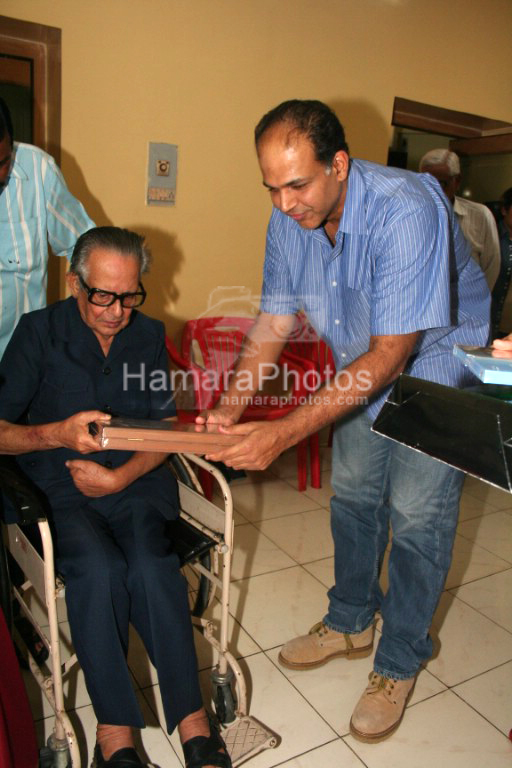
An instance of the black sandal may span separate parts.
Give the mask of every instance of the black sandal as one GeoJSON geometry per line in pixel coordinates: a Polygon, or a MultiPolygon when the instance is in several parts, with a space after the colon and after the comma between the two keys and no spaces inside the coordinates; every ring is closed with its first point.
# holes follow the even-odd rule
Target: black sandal
{"type": "Polygon", "coordinates": [[[200,736],[194,737],[182,744],[182,747],[185,759],[185,768],[202,768],[205,766],[215,766],[219,768],[232,768],[232,763],[225,744],[221,736],[217,725],[212,718],[208,714],[210,733],[210,737],[200,736]],[[226,752],[220,752],[223,748],[226,752]]]}
{"type": "Polygon", "coordinates": [[[100,747],[96,742],[91,768],[147,768],[147,764],[143,763],[140,759],[135,749],[130,747],[118,749],[108,760],[104,759],[100,747]]]}

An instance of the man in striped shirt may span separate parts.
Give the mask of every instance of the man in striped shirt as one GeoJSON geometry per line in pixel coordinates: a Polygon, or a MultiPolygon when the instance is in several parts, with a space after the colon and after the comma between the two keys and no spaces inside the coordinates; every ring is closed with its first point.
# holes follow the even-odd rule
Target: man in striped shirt
{"type": "Polygon", "coordinates": [[[278,658],[283,665],[297,670],[314,668],[340,656],[354,658],[372,653],[376,612],[380,610],[384,623],[368,685],[357,704],[351,720],[351,734],[364,741],[380,741],[398,728],[420,667],[433,653],[429,630],[450,562],[464,473],[372,432],[370,428],[394,381],[402,372],[457,387],[469,382],[467,371],[451,352],[455,343],[483,345],[488,338],[490,297],[484,276],[473,260],[447,198],[431,176],[398,170],[350,158],[342,127],[333,111],[319,101],[293,101],[283,103],[263,117],[255,131],[258,160],[274,208],[268,227],[261,313],[221,406],[198,419],[224,425],[224,431],[245,436],[242,441],[208,457],[239,469],[265,469],[284,449],[335,421],[332,457],[331,525],[335,552],[335,584],[329,591],[328,614],[307,634],[285,643],[278,658]],[[333,349],[339,373],[305,403],[277,422],[236,424],[245,406],[251,379],[256,392],[265,366],[276,361],[299,309],[305,310],[314,327],[333,349]],[[389,588],[384,596],[379,585],[379,575],[391,528],[393,536],[388,569],[389,588]]]}
{"type": "Polygon", "coordinates": [[[56,255],[70,258],[75,242],[81,234],[94,226],[80,202],[72,196],[59,169],[51,156],[35,146],[14,142],[11,116],[5,102],[0,97],[0,353],[1,357],[21,315],[46,305],[48,242],[56,255]]]}
{"type": "Polygon", "coordinates": [[[432,174],[437,179],[452,205],[460,226],[465,237],[471,245],[471,255],[484,272],[490,290],[493,290],[500,271],[500,246],[496,224],[493,214],[487,206],[457,195],[461,182],[460,160],[456,154],[447,149],[440,148],[431,150],[422,157],[419,164],[419,171],[432,174]]]}

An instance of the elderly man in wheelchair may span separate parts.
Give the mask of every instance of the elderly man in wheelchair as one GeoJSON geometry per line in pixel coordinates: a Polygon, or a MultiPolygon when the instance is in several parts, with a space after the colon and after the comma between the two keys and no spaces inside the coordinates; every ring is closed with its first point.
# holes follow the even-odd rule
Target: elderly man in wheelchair
{"type": "Polygon", "coordinates": [[[148,269],[149,255],[139,234],[113,227],[100,227],[83,234],[76,243],[67,279],[71,297],[23,316],[0,363],[0,453],[13,455],[22,471],[44,492],[50,504],[58,567],[66,581],[66,600],[72,637],[98,723],[93,763],[98,768],[133,768],[144,765],[134,747],[133,730],[144,726],[126,662],[129,622],[136,628],[157,671],[168,733],[178,727],[187,768],[231,767],[231,762],[219,733],[202,706],[185,581],[179,569],[179,561],[166,534],[167,523],[178,516],[177,482],[164,464],[165,454],[102,450],[90,424],[108,422],[112,414],[135,418],[168,419],[176,415],[171,391],[163,387],[151,387],[151,373],[168,369],[163,324],[136,311],[146,297],[140,275],[148,269]],[[144,372],[145,378],[124,376],[124,372],[135,367],[144,372]]]}

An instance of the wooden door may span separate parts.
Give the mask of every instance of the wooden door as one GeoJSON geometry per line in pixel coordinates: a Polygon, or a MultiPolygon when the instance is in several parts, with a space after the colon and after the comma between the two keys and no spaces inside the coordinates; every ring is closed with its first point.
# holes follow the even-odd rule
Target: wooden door
{"type": "MultiPolygon", "coordinates": [[[[12,114],[15,140],[32,143],[50,153],[60,163],[61,97],[61,29],[0,16],[0,94],[7,103],[12,114]]],[[[48,267],[48,303],[61,297],[60,259],[50,256],[48,267]]]]}

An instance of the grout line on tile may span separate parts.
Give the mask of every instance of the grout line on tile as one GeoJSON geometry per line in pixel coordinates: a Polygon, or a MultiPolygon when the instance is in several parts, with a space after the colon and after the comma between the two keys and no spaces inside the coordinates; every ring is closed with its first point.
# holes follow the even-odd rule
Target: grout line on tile
{"type": "Polygon", "coordinates": [[[493,511],[499,511],[497,507],[491,502],[485,501],[480,497],[471,492],[471,490],[465,489],[463,491],[463,495],[467,495],[472,497],[471,498],[481,503],[483,503],[489,506],[490,507],[492,507],[493,511]]]}
{"type": "Polygon", "coordinates": [[[277,515],[273,517],[252,521],[250,522],[256,527],[262,524],[286,518],[291,518],[297,515],[310,514],[308,513],[325,510],[327,508],[315,502],[312,501],[312,504],[316,503],[316,506],[310,508],[292,512],[287,514],[277,515]]]}
{"type": "MultiPolygon", "coordinates": [[[[459,595],[452,594],[450,590],[446,591],[455,599],[458,600],[472,610],[480,614],[484,618],[492,623],[496,626],[503,630],[512,635],[512,631],[506,627],[500,624],[495,620],[476,608],[465,600],[459,595]]],[[[490,574],[491,576],[498,574],[490,574]]],[[[481,579],[475,580],[480,581],[481,579]]]]}
{"type": "MultiPolygon", "coordinates": [[[[362,757],[360,756],[352,745],[345,740],[345,737],[341,737],[340,739],[342,742],[352,753],[361,763],[361,765],[365,768],[370,768],[369,764],[363,761],[362,757]]],[[[351,734],[346,734],[349,735],[351,734]]]]}
{"type": "MultiPolygon", "coordinates": [[[[343,740],[338,736],[333,739],[317,745],[305,751],[283,759],[283,760],[277,763],[273,763],[269,768],[279,768],[279,766],[285,765],[293,760],[297,759],[314,752],[319,749],[329,744],[343,740]]],[[[362,763],[363,766],[367,764],[362,763]]]]}
{"type": "MultiPolygon", "coordinates": [[[[339,734],[334,730],[332,726],[318,710],[317,711],[301,690],[296,687],[291,679],[287,677],[281,668],[280,665],[275,663],[268,655],[267,650],[265,650],[264,653],[269,662],[275,667],[284,679],[301,697],[315,712],[319,718],[323,721],[334,734],[336,738],[340,738],[339,734]]],[[[279,646],[274,646],[275,648],[279,646]]],[[[330,740],[332,741],[336,739],[330,740]]]]}
{"type": "MultiPolygon", "coordinates": [[[[454,686],[454,688],[450,688],[450,691],[461,701],[476,713],[479,717],[485,721],[490,725],[502,736],[508,741],[508,734],[501,731],[495,723],[490,720],[478,710],[469,702],[465,699],[456,691],[454,686]]],[[[480,675],[475,676],[479,677],[480,675]]]]}
{"type": "MultiPolygon", "coordinates": [[[[289,570],[293,568],[297,568],[299,564],[298,565],[294,560],[292,565],[289,565],[282,568],[277,568],[273,570],[267,571],[264,573],[246,576],[239,578],[232,579],[231,584],[239,584],[250,579],[256,579],[260,577],[268,576],[269,574],[276,573],[283,571],[289,570]]],[[[286,553],[282,550],[285,555],[286,553]]],[[[291,556],[287,555],[292,559],[291,556]]]]}
{"type": "MultiPolygon", "coordinates": [[[[496,670],[505,665],[511,663],[512,657],[511,658],[502,663],[501,663],[477,673],[476,674],[458,682],[452,685],[450,685],[442,680],[438,675],[426,666],[422,667],[448,690],[452,691],[456,687],[464,684],[484,675],[496,670]]],[[[443,694],[444,691],[438,692],[443,694]]],[[[429,659],[425,664],[428,664],[429,659]]]]}
{"type": "MultiPolygon", "coordinates": [[[[479,582],[493,576],[498,576],[498,575],[506,573],[512,569],[512,565],[508,568],[504,568],[504,569],[482,575],[461,583],[452,586],[444,590],[445,593],[451,594],[455,597],[458,596],[453,594],[453,590],[456,590],[462,587],[479,582]]],[[[504,562],[509,563],[505,559],[504,562]]],[[[500,556],[495,555],[496,558],[500,556]]]]}
{"type": "MultiPolygon", "coordinates": [[[[484,546],[479,542],[474,539],[470,538],[457,529],[456,533],[469,542],[476,545],[488,553],[494,556],[494,557],[498,557],[505,562],[510,564],[512,568],[512,560],[511,560],[500,555],[484,546]]],[[[498,512],[502,512],[500,509],[498,512]]],[[[495,514],[494,512],[490,514],[495,514]]],[[[463,523],[467,521],[462,521],[463,523]]]]}

